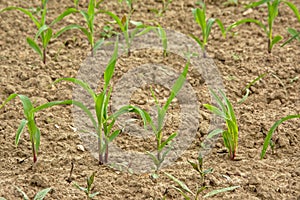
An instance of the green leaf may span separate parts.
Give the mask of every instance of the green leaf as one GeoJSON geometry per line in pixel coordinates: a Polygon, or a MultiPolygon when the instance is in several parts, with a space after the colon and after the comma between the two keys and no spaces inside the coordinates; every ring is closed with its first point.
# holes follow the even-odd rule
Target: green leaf
{"type": "Polygon", "coordinates": [[[154,156],[151,152],[147,151],[146,152],[151,158],[156,166],[157,166],[161,163],[160,162],[155,155],[154,156]]]}
{"type": "Polygon", "coordinates": [[[269,145],[274,132],[275,132],[275,131],[280,124],[287,120],[296,118],[300,118],[300,115],[289,115],[285,117],[280,119],[281,120],[276,121],[270,129],[264,141],[263,147],[262,149],[260,158],[263,159],[266,153],[266,151],[269,145]]]}
{"type": "Polygon", "coordinates": [[[212,105],[208,104],[203,104],[204,107],[210,111],[218,116],[223,117],[221,118],[226,118],[225,114],[220,110],[216,107],[212,105]]]}
{"type": "Polygon", "coordinates": [[[160,151],[168,144],[177,136],[177,133],[174,133],[172,134],[162,143],[158,149],[158,151],[160,151]]]}
{"type": "Polygon", "coordinates": [[[49,28],[47,25],[44,25],[40,27],[37,32],[35,36],[35,40],[37,40],[40,35],[49,28]]]}
{"type": "Polygon", "coordinates": [[[122,22],[120,18],[111,12],[103,10],[101,10],[97,12],[102,13],[103,13],[108,15],[113,18],[120,28],[122,32],[125,32],[125,27],[122,22]]]}
{"type": "Polygon", "coordinates": [[[93,48],[94,54],[98,48],[100,48],[104,41],[104,38],[102,38],[98,40],[95,44],[93,48]]]}
{"type": "Polygon", "coordinates": [[[216,129],[212,131],[208,134],[207,138],[209,138],[207,139],[212,138],[216,135],[223,133],[224,130],[220,129],[216,129]]]}
{"type": "Polygon", "coordinates": [[[52,30],[53,29],[49,28],[46,33],[44,37],[43,43],[43,47],[46,48],[48,45],[52,37],[52,30]]]}
{"type": "Polygon", "coordinates": [[[109,85],[111,79],[114,73],[115,67],[116,61],[117,63],[118,53],[118,38],[116,42],[115,41],[115,46],[114,51],[112,57],[111,57],[109,62],[104,73],[104,82],[105,80],[104,91],[105,91],[109,85]]]}
{"type": "Polygon", "coordinates": [[[253,2],[247,5],[246,8],[252,8],[257,7],[261,5],[272,1],[273,0],[261,0],[257,2],[253,2]]]}
{"type": "Polygon", "coordinates": [[[185,82],[188,71],[189,65],[191,63],[187,62],[183,71],[179,77],[174,84],[171,90],[171,94],[167,100],[167,101],[163,108],[165,111],[169,109],[168,108],[172,101],[176,96],[184,84],[184,82],[185,82]]]}
{"type": "Polygon", "coordinates": [[[183,189],[193,195],[195,194],[188,188],[186,184],[173,176],[171,174],[164,172],[167,177],[168,177],[176,183],[183,189]]]}
{"type": "Polygon", "coordinates": [[[15,145],[18,146],[19,140],[22,133],[27,124],[28,121],[24,119],[23,119],[20,124],[17,130],[16,136],[15,139],[15,145]]]}
{"type": "Polygon", "coordinates": [[[19,187],[15,187],[22,195],[24,199],[25,200],[29,200],[29,198],[26,194],[26,193],[22,191],[19,187]]]}
{"type": "Polygon", "coordinates": [[[300,14],[298,8],[296,7],[297,6],[292,3],[288,1],[283,1],[285,4],[289,6],[296,16],[299,22],[300,22],[300,14]]]}
{"type": "Polygon", "coordinates": [[[31,120],[32,117],[31,114],[32,116],[31,112],[34,108],[30,100],[27,96],[23,95],[18,95],[18,96],[20,99],[23,105],[24,114],[28,120],[31,120]]]}
{"type": "Polygon", "coordinates": [[[39,29],[41,25],[37,19],[37,18],[34,17],[31,12],[23,8],[17,7],[7,7],[0,11],[0,13],[7,11],[13,10],[17,10],[22,12],[28,16],[29,16],[32,21],[34,22],[38,29],[39,29]]]}
{"type": "Polygon", "coordinates": [[[35,41],[28,37],[27,38],[27,42],[31,48],[39,54],[42,59],[43,59],[43,54],[40,48],[35,41]]]}
{"type": "Polygon", "coordinates": [[[263,29],[265,33],[268,33],[266,26],[259,21],[260,20],[250,19],[243,19],[241,20],[240,20],[236,22],[235,22],[228,27],[227,28],[225,32],[225,34],[231,30],[232,29],[240,25],[247,23],[253,23],[257,25],[263,29]]]}
{"type": "Polygon", "coordinates": [[[185,200],[191,200],[191,198],[183,191],[181,189],[174,186],[172,187],[177,191],[183,196],[185,200]]]}
{"type": "Polygon", "coordinates": [[[98,121],[98,125],[102,125],[103,122],[102,122],[104,114],[105,101],[106,97],[105,93],[103,92],[101,93],[97,96],[95,104],[96,114],[98,121]]]}
{"type": "Polygon", "coordinates": [[[101,193],[99,192],[94,192],[96,193],[89,194],[89,198],[91,198],[91,199],[98,195],[99,194],[101,193]]]}
{"type": "Polygon", "coordinates": [[[67,81],[71,82],[80,86],[89,93],[94,100],[95,103],[96,99],[96,95],[95,93],[87,83],[81,80],[74,78],[60,78],[56,80],[51,84],[57,84],[59,82],[63,81],[67,81]]]}
{"type": "Polygon", "coordinates": [[[282,40],[282,36],[276,35],[278,36],[275,36],[272,40],[271,44],[270,45],[270,49],[272,49],[275,44],[282,40]]]}
{"type": "Polygon", "coordinates": [[[208,193],[204,196],[203,197],[205,198],[213,196],[217,194],[225,192],[234,190],[240,187],[241,186],[231,186],[233,187],[221,188],[223,189],[214,190],[208,193]]]}
{"type": "Polygon", "coordinates": [[[198,43],[202,50],[204,50],[205,45],[204,42],[203,42],[196,36],[192,34],[189,35],[198,43]]]}
{"type": "Polygon", "coordinates": [[[111,142],[121,133],[121,130],[117,130],[115,131],[109,136],[108,141],[111,142]]]}
{"type": "Polygon", "coordinates": [[[79,25],[73,24],[71,25],[66,26],[57,32],[54,36],[54,38],[56,38],[60,36],[60,35],[66,31],[74,29],[78,29],[82,31],[87,37],[90,43],[91,37],[91,35],[88,30],[79,25]]]}
{"type": "Polygon", "coordinates": [[[0,105],[0,109],[6,105],[7,103],[19,95],[17,94],[12,94],[0,105]]]}
{"type": "Polygon", "coordinates": [[[34,200],[43,200],[47,194],[51,191],[51,188],[47,188],[45,189],[44,189],[40,191],[35,195],[34,200]]]}
{"type": "Polygon", "coordinates": [[[294,29],[290,28],[288,28],[288,32],[293,36],[290,38],[281,45],[281,47],[286,46],[284,45],[288,44],[295,39],[298,39],[296,40],[300,41],[300,32],[298,32],[294,29]]]}

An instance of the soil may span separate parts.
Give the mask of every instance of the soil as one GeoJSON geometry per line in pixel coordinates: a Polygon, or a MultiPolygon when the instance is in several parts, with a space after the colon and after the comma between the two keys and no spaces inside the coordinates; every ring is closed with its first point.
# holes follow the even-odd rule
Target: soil
{"type": "MultiPolygon", "coordinates": [[[[265,159],[260,160],[260,153],[265,136],[274,122],[287,115],[300,113],[300,50],[299,41],[295,41],[285,47],[275,46],[271,54],[267,53],[267,39],[262,30],[252,24],[247,24],[235,29],[239,34],[229,35],[228,39],[223,39],[217,26],[212,29],[207,51],[220,71],[227,96],[233,104],[239,124],[239,146],[236,160],[231,161],[225,151],[221,136],[217,139],[211,152],[204,157],[204,168],[213,168],[213,173],[207,175],[205,183],[209,187],[200,196],[216,189],[239,185],[238,189],[213,196],[211,199],[300,199],[300,124],[299,120],[290,120],[279,126],[272,139],[275,145],[274,152],[268,150],[265,159]],[[243,104],[237,102],[243,97],[243,88],[251,81],[263,73],[268,74],[251,88],[251,94],[243,104]]],[[[86,177],[96,172],[95,180],[92,191],[101,193],[94,199],[163,199],[183,199],[173,187],[177,184],[166,177],[164,171],[185,182],[194,192],[201,181],[187,161],[195,161],[201,148],[201,144],[208,132],[211,114],[201,105],[211,102],[207,86],[198,75],[191,73],[187,77],[197,96],[199,104],[199,126],[192,143],[179,158],[170,165],[164,166],[158,174],[159,179],[153,179],[150,171],[143,173],[130,173],[126,170],[120,171],[109,166],[99,166],[98,161],[86,148],[79,145],[85,145],[75,128],[72,115],[72,106],[57,106],[37,113],[36,121],[41,130],[41,144],[37,163],[33,164],[31,156],[31,148],[28,133],[23,133],[17,148],[14,143],[16,130],[23,115],[21,103],[17,98],[0,110],[0,196],[9,199],[23,199],[15,187],[21,188],[32,199],[38,190],[49,187],[53,188],[45,199],[85,199],[85,194],[73,186],[74,181],[84,187],[86,183],[86,177]],[[68,177],[73,163],[74,167],[70,182],[68,177]]],[[[27,95],[37,105],[51,101],[72,99],[73,85],[65,82],[52,86],[52,81],[62,77],[76,77],[81,64],[89,55],[89,45],[84,35],[74,30],[50,42],[46,65],[42,64],[37,54],[30,49],[24,38],[35,36],[35,27],[28,17],[16,11],[0,13],[0,51],[0,98],[1,102],[12,93],[27,95]]],[[[173,1],[163,17],[156,17],[151,9],[161,7],[161,0],[136,1],[133,20],[146,22],[155,19],[163,27],[186,34],[200,35],[200,29],[194,21],[191,10],[196,6],[196,0],[173,1]]],[[[266,20],[266,7],[262,7],[245,12],[244,5],[247,1],[243,1],[237,6],[223,6],[224,1],[207,1],[207,16],[221,19],[226,26],[239,19],[247,17],[266,20]]],[[[133,66],[138,63],[161,62],[178,70],[178,65],[183,66],[185,62],[173,55],[165,58],[155,52],[134,52],[128,57],[121,57],[117,64],[114,83],[133,66]]],[[[115,141],[122,149],[143,152],[153,150],[156,144],[153,137],[142,140],[124,132],[115,141]]],[[[274,24],[275,34],[281,34],[284,38],[288,38],[287,27],[293,27],[299,30],[300,25],[291,10],[281,3],[279,15],[274,24]]],[[[148,86],[137,90],[131,97],[130,103],[140,106],[147,110],[154,106],[148,86]]],[[[182,119],[178,114],[180,108],[178,99],[174,100],[168,113],[170,117],[166,122],[166,134],[170,134],[178,128],[182,119]]],[[[49,22],[66,8],[73,6],[73,1],[65,1],[55,0],[48,3],[49,22]]],[[[0,0],[0,9],[10,6],[30,8],[39,6],[39,1],[8,1],[0,0]]],[[[127,12],[126,4],[119,5],[117,1],[103,1],[103,9],[114,11],[120,16],[127,12]]],[[[72,15],[55,25],[55,30],[64,25],[78,23],[84,25],[84,21],[80,15],[72,15]]],[[[152,85],[158,97],[163,103],[171,91],[161,86],[152,85]]],[[[106,22],[110,20],[107,16],[99,15],[96,20],[96,34],[102,29],[106,22]]],[[[87,8],[88,1],[80,1],[80,8],[87,8]]],[[[300,9],[300,2],[295,0],[291,1],[300,9]]]]}

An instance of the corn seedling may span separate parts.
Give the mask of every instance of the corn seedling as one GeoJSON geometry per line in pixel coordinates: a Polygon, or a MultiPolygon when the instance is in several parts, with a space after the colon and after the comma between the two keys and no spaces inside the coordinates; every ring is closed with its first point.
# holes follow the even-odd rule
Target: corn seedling
{"type": "MultiPolygon", "coordinates": [[[[195,163],[188,161],[195,170],[199,173],[201,180],[202,181],[200,189],[197,183],[196,186],[196,192],[194,193],[186,184],[170,174],[169,174],[165,172],[165,175],[176,183],[179,187],[172,186],[177,191],[183,196],[185,200],[196,200],[200,199],[200,196],[201,192],[202,192],[208,188],[205,184],[204,179],[207,174],[212,172],[212,169],[203,170],[203,159],[201,154],[199,154],[198,159],[198,163],[195,163]]],[[[230,191],[234,190],[241,186],[231,186],[233,187],[221,188],[223,189],[214,190],[210,192],[203,196],[203,198],[211,197],[212,196],[223,192],[230,191]]]]}
{"type": "Polygon", "coordinates": [[[53,83],[55,84],[62,81],[68,81],[78,85],[88,92],[94,100],[94,108],[96,112],[96,119],[89,113],[91,113],[86,106],[80,107],[88,116],[92,122],[97,134],[98,141],[99,163],[100,165],[104,164],[108,162],[108,151],[109,143],[113,141],[121,132],[121,130],[111,131],[115,123],[117,118],[121,115],[126,113],[133,112],[140,115],[143,120],[145,126],[149,120],[150,116],[145,112],[137,107],[129,105],[122,107],[114,113],[109,116],[109,104],[110,96],[112,89],[110,82],[114,72],[118,54],[118,42],[116,42],[114,52],[108,64],[104,73],[104,85],[102,91],[98,94],[92,90],[90,86],[86,83],[80,80],[73,78],[62,78],[58,79],[53,83]]]}
{"type": "Polygon", "coordinates": [[[143,35],[149,32],[150,31],[155,31],[155,32],[161,40],[163,49],[163,56],[166,57],[168,53],[167,51],[168,45],[167,34],[165,30],[157,23],[157,26],[148,26],[142,30],[142,31],[135,35],[138,36],[143,35]]]}
{"type": "Polygon", "coordinates": [[[242,98],[242,99],[237,102],[239,103],[243,103],[248,97],[250,93],[250,87],[255,84],[255,83],[263,78],[267,75],[267,73],[263,73],[265,74],[260,75],[249,83],[248,84],[243,90],[245,93],[245,94],[242,98]]]}
{"type": "Polygon", "coordinates": [[[192,162],[188,160],[188,162],[193,168],[193,169],[197,171],[201,180],[203,189],[203,191],[206,187],[205,182],[205,178],[207,174],[212,173],[213,169],[211,168],[204,170],[203,167],[203,157],[201,153],[200,152],[197,159],[197,163],[192,162]]]}
{"type": "MultiPolygon", "coordinates": [[[[99,12],[96,11],[97,3],[95,0],[90,0],[89,3],[87,11],[79,10],[74,9],[81,14],[85,20],[86,24],[87,24],[87,28],[84,27],[77,24],[72,24],[65,27],[58,31],[55,35],[56,38],[66,31],[73,29],[77,29],[81,31],[87,38],[90,45],[91,51],[91,55],[94,56],[94,54],[99,47],[101,46],[104,41],[104,38],[100,38],[99,40],[95,41],[94,32],[94,21],[95,17],[99,12]]],[[[101,0],[100,3],[102,2],[101,0]]]]}
{"type": "Polygon", "coordinates": [[[105,25],[103,28],[101,33],[100,34],[102,38],[111,38],[113,36],[118,34],[119,33],[115,32],[113,27],[109,25],[105,25]]]}
{"type": "Polygon", "coordinates": [[[165,117],[168,109],[172,101],[176,96],[182,87],[186,79],[187,74],[189,65],[189,62],[188,62],[179,77],[174,84],[171,90],[171,94],[163,107],[160,107],[160,106],[156,97],[154,93],[151,88],[152,95],[155,101],[157,108],[158,117],[158,121],[156,125],[154,125],[152,120],[149,121],[151,127],[153,132],[154,132],[156,140],[156,147],[157,151],[156,155],[152,153],[147,151],[147,153],[152,159],[154,163],[156,168],[155,169],[156,173],[158,171],[165,158],[170,151],[172,147],[171,143],[173,139],[177,136],[177,132],[170,135],[167,139],[163,141],[163,130],[165,117]]]}
{"type": "Polygon", "coordinates": [[[270,146],[272,145],[271,140],[271,139],[273,135],[273,134],[279,125],[288,120],[296,118],[300,118],[300,115],[290,115],[285,117],[280,119],[281,120],[276,121],[270,129],[264,141],[263,147],[261,153],[260,158],[263,159],[266,153],[267,149],[270,144],[270,146]]]}
{"type": "Polygon", "coordinates": [[[268,39],[268,52],[271,53],[273,46],[282,40],[282,36],[279,35],[273,36],[273,25],[276,18],[278,14],[278,7],[281,1],[279,0],[262,0],[260,1],[251,3],[246,7],[248,8],[252,8],[257,7],[263,4],[267,3],[268,13],[268,22],[267,26],[262,23],[261,21],[254,19],[249,18],[240,20],[236,22],[229,26],[226,30],[226,32],[232,29],[233,28],[246,23],[253,23],[257,25],[261,28],[262,28],[268,39]]]}
{"type": "Polygon", "coordinates": [[[71,8],[67,9],[53,21],[52,21],[50,25],[46,25],[46,17],[47,9],[46,7],[48,0],[43,0],[41,1],[42,7],[41,6],[42,12],[40,20],[39,21],[38,16],[34,16],[34,11],[19,7],[7,7],[0,11],[0,13],[7,11],[13,10],[17,10],[20,11],[29,17],[37,27],[37,31],[35,36],[34,39],[27,37],[26,41],[33,50],[37,53],[38,53],[42,60],[45,65],[46,61],[47,47],[50,41],[54,36],[51,26],[60,21],[65,17],[70,14],[76,12],[76,9],[71,8]],[[41,43],[41,47],[39,46],[37,42],[38,38],[40,38],[41,43]]]}
{"type": "Polygon", "coordinates": [[[25,127],[27,126],[28,132],[30,136],[30,140],[32,148],[33,161],[34,163],[37,161],[37,157],[40,145],[40,134],[41,136],[40,130],[37,126],[35,120],[35,113],[37,112],[56,105],[68,105],[73,104],[82,107],[82,106],[79,102],[71,101],[73,100],[57,101],[49,102],[36,107],[34,107],[32,103],[28,97],[24,95],[12,94],[2,103],[4,104],[0,105],[0,109],[7,103],[16,97],[19,97],[23,105],[23,109],[25,117],[21,122],[17,130],[16,136],[15,139],[15,144],[17,147],[22,133],[23,132],[25,127]]]}
{"type": "Polygon", "coordinates": [[[214,23],[217,23],[221,30],[223,37],[225,37],[225,31],[224,27],[222,23],[219,19],[211,18],[207,19],[206,16],[206,6],[203,2],[201,5],[202,8],[197,8],[192,10],[193,15],[195,20],[200,27],[202,31],[202,40],[196,36],[192,34],[189,35],[200,45],[200,46],[203,52],[203,57],[206,58],[206,48],[211,30],[214,23]]]}
{"type": "Polygon", "coordinates": [[[94,181],[95,176],[95,172],[93,172],[93,174],[91,176],[87,177],[86,189],[85,187],[82,187],[80,186],[76,183],[74,183],[74,186],[80,190],[85,192],[86,196],[86,199],[92,199],[99,194],[99,192],[91,193],[92,191],[92,185],[94,181]]]}
{"type": "MultiPolygon", "coordinates": [[[[218,108],[212,105],[208,104],[204,104],[205,109],[206,108],[213,113],[222,118],[223,118],[226,123],[227,129],[228,130],[222,130],[221,132],[222,134],[225,147],[228,149],[230,158],[232,160],[234,160],[237,151],[238,145],[238,127],[236,119],[233,108],[230,102],[223,92],[219,91],[221,94],[221,96],[225,102],[225,104],[222,100],[214,91],[210,89],[210,91],[217,103],[220,108],[218,108]]],[[[218,128],[216,132],[217,133],[219,133],[218,128]]]]}
{"type": "MultiPolygon", "coordinates": [[[[35,196],[33,200],[43,200],[47,194],[51,191],[51,188],[47,188],[45,189],[44,189],[38,192],[35,196]]],[[[24,200],[30,200],[26,193],[22,191],[19,187],[16,187],[16,188],[22,195],[24,200]]]]}
{"type": "Polygon", "coordinates": [[[151,9],[152,13],[153,12],[159,17],[163,16],[164,13],[168,10],[169,6],[172,2],[172,0],[162,0],[162,8],[160,9],[151,9]]]}
{"type": "Polygon", "coordinates": [[[126,45],[125,50],[126,54],[129,56],[131,52],[130,51],[131,46],[132,42],[141,29],[148,27],[141,22],[139,22],[130,20],[131,18],[131,16],[134,10],[131,10],[131,12],[129,14],[125,15],[121,18],[120,18],[115,14],[109,11],[105,11],[103,10],[99,12],[101,12],[111,17],[119,27],[124,36],[126,45]],[[134,27],[135,28],[131,31],[130,32],[129,26],[131,23],[134,27]]]}

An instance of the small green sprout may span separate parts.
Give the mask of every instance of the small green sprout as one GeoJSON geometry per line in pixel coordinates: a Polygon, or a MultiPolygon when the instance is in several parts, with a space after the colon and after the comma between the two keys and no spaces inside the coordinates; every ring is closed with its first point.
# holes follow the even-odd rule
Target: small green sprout
{"type": "Polygon", "coordinates": [[[89,93],[93,99],[94,103],[94,107],[96,114],[97,119],[94,118],[89,109],[85,106],[80,107],[88,116],[92,122],[97,134],[98,142],[99,162],[99,166],[108,162],[108,147],[111,142],[121,133],[120,129],[113,131],[112,130],[117,118],[121,115],[127,113],[133,112],[140,115],[143,119],[144,125],[149,121],[150,116],[146,112],[139,108],[134,106],[128,105],[122,107],[114,113],[109,116],[109,104],[110,96],[112,89],[110,82],[114,72],[118,54],[118,40],[115,44],[114,52],[108,64],[104,73],[104,85],[102,91],[98,94],[94,91],[91,88],[88,84],[80,80],[73,78],[61,78],[56,80],[53,84],[63,81],[68,81],[78,85],[89,93]]]}
{"type": "Polygon", "coordinates": [[[156,144],[157,154],[155,155],[150,152],[147,151],[147,153],[152,159],[154,163],[156,168],[155,171],[157,172],[160,168],[160,167],[168,153],[169,153],[172,147],[170,143],[177,135],[177,133],[174,133],[169,136],[164,142],[163,139],[163,130],[165,117],[168,109],[172,101],[176,96],[182,87],[186,79],[187,74],[188,72],[189,62],[188,62],[185,67],[183,71],[172,87],[171,94],[163,107],[160,107],[160,106],[155,95],[153,91],[151,89],[152,95],[156,103],[158,116],[158,120],[157,125],[154,125],[152,120],[150,120],[150,125],[155,135],[156,139],[156,144]]]}
{"type": "Polygon", "coordinates": [[[92,185],[94,181],[95,173],[94,171],[93,174],[91,176],[87,177],[86,189],[85,187],[82,187],[80,186],[76,183],[74,183],[74,186],[80,190],[85,192],[86,196],[86,199],[92,199],[99,194],[99,192],[91,193],[92,191],[92,185]]]}
{"type": "Polygon", "coordinates": [[[0,13],[7,11],[13,10],[17,10],[20,11],[26,15],[30,17],[30,18],[36,26],[37,27],[37,31],[35,36],[34,39],[27,37],[26,41],[33,50],[37,53],[38,53],[42,60],[45,65],[46,61],[47,47],[51,39],[57,36],[54,36],[51,26],[52,26],[63,19],[63,18],[72,13],[76,12],[76,10],[72,8],[70,8],[66,10],[61,14],[49,25],[46,24],[46,16],[47,10],[46,5],[48,1],[49,0],[43,0],[41,1],[42,7],[42,13],[40,21],[36,16],[33,15],[35,11],[30,11],[30,10],[18,7],[7,7],[0,11],[0,13]],[[37,42],[38,38],[40,38],[42,46],[40,47],[37,42]]]}
{"type": "Polygon", "coordinates": [[[266,153],[268,146],[272,144],[271,141],[273,134],[279,125],[288,120],[296,118],[300,118],[300,114],[298,115],[289,115],[280,119],[281,120],[276,121],[270,129],[264,141],[263,147],[261,153],[260,158],[263,159],[266,153]]]}
{"type": "Polygon", "coordinates": [[[223,37],[225,37],[225,30],[221,20],[213,18],[206,19],[206,6],[203,2],[201,5],[202,8],[197,8],[192,10],[193,15],[195,20],[200,27],[202,31],[202,40],[196,36],[192,34],[189,35],[200,45],[200,46],[203,52],[203,58],[206,58],[206,48],[211,30],[214,23],[217,23],[221,30],[223,37]]]}
{"type": "Polygon", "coordinates": [[[125,15],[121,18],[120,18],[115,14],[109,11],[100,10],[102,11],[99,11],[111,17],[119,27],[124,36],[126,44],[125,51],[128,56],[129,56],[131,52],[130,50],[132,42],[141,29],[148,27],[141,22],[133,21],[131,20],[131,16],[134,10],[130,10],[132,11],[127,15],[125,15]],[[130,32],[129,26],[131,23],[134,27],[135,28],[131,31],[130,32]]]}
{"type": "Polygon", "coordinates": [[[2,103],[4,104],[0,105],[0,109],[7,103],[16,97],[19,97],[23,105],[23,109],[25,117],[21,122],[17,130],[16,136],[15,139],[15,145],[18,146],[19,140],[21,135],[24,130],[25,127],[27,126],[32,148],[33,160],[34,164],[37,160],[37,157],[40,145],[40,134],[41,136],[40,130],[37,126],[35,120],[35,113],[37,112],[53,106],[60,105],[68,105],[72,104],[76,105],[80,107],[82,106],[80,103],[72,101],[73,100],[57,101],[49,102],[36,107],[33,106],[33,104],[28,97],[24,95],[12,94],[2,103]]]}
{"type": "Polygon", "coordinates": [[[216,100],[218,105],[221,109],[209,104],[204,104],[205,109],[206,108],[213,113],[222,118],[223,118],[226,123],[227,129],[228,130],[224,130],[218,129],[214,131],[213,130],[214,134],[222,133],[224,144],[227,149],[228,149],[230,158],[232,160],[234,160],[237,151],[238,145],[238,127],[236,119],[233,108],[230,102],[223,92],[219,91],[221,94],[221,96],[225,102],[224,104],[222,100],[213,90],[210,89],[211,94],[212,94],[214,99],[216,100]]]}
{"type": "MultiPolygon", "coordinates": [[[[79,10],[74,9],[82,15],[86,22],[87,26],[87,28],[84,28],[84,27],[77,24],[72,24],[65,27],[58,31],[55,36],[56,37],[60,36],[60,35],[66,31],[73,29],[77,29],[81,31],[87,38],[91,48],[91,55],[94,56],[94,54],[99,47],[103,44],[104,40],[104,38],[100,38],[99,40],[95,41],[94,32],[94,21],[95,17],[99,12],[96,11],[97,5],[95,0],[90,0],[89,3],[87,11],[79,10]]],[[[101,0],[100,3],[102,2],[101,0]]]]}
{"type": "Polygon", "coordinates": [[[162,17],[164,13],[168,10],[169,6],[172,2],[172,0],[162,0],[162,8],[160,9],[151,9],[151,11],[155,13],[158,17],[162,17]]]}
{"type": "MultiPolygon", "coordinates": [[[[45,189],[44,189],[38,192],[35,196],[33,200],[43,200],[47,194],[51,191],[51,188],[47,188],[45,189]]],[[[30,200],[26,193],[22,191],[19,187],[16,187],[16,188],[22,195],[24,199],[25,200],[30,200]]]]}
{"type": "Polygon", "coordinates": [[[267,75],[267,73],[263,73],[265,74],[262,74],[257,77],[249,83],[248,84],[243,90],[244,92],[245,90],[245,95],[243,96],[241,100],[238,101],[238,103],[243,103],[248,97],[250,93],[250,87],[255,84],[255,83],[263,78],[267,75]]]}
{"type": "Polygon", "coordinates": [[[213,169],[211,168],[204,170],[203,167],[203,157],[201,153],[199,153],[197,160],[199,162],[195,163],[188,160],[188,162],[193,168],[195,170],[198,172],[201,179],[202,185],[202,187],[206,188],[205,182],[205,178],[207,174],[212,173],[213,169]]]}
{"type": "MultiPolygon", "coordinates": [[[[188,161],[195,170],[199,173],[201,181],[201,185],[200,189],[197,183],[196,186],[196,192],[194,193],[186,184],[170,174],[165,172],[165,175],[176,183],[179,187],[172,186],[177,191],[183,196],[185,200],[199,200],[201,192],[202,192],[208,188],[205,184],[205,179],[204,179],[207,174],[212,173],[212,169],[203,170],[203,158],[201,153],[199,153],[198,159],[198,163],[195,163],[188,161]]],[[[203,196],[203,198],[211,197],[212,196],[220,193],[234,190],[240,187],[241,186],[231,186],[233,187],[221,188],[223,189],[214,190],[210,192],[203,196]]]]}

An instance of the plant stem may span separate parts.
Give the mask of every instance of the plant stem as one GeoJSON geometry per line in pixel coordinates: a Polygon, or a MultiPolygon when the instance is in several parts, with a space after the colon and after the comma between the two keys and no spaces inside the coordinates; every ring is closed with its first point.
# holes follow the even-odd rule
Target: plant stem
{"type": "Polygon", "coordinates": [[[106,144],[105,151],[105,161],[103,162],[107,163],[108,161],[108,141],[106,137],[105,139],[105,146],[106,144]]]}
{"type": "Polygon", "coordinates": [[[33,139],[32,142],[32,150],[33,158],[33,162],[36,163],[37,159],[37,157],[35,147],[33,139]]]}
{"type": "Polygon", "coordinates": [[[103,160],[102,149],[101,151],[102,147],[102,140],[103,142],[102,137],[102,128],[101,123],[98,131],[99,131],[98,137],[99,135],[98,141],[98,145],[99,159],[99,165],[103,165],[104,164],[103,160]]]}
{"type": "Polygon", "coordinates": [[[46,64],[46,48],[43,48],[43,63],[46,64]]]}

